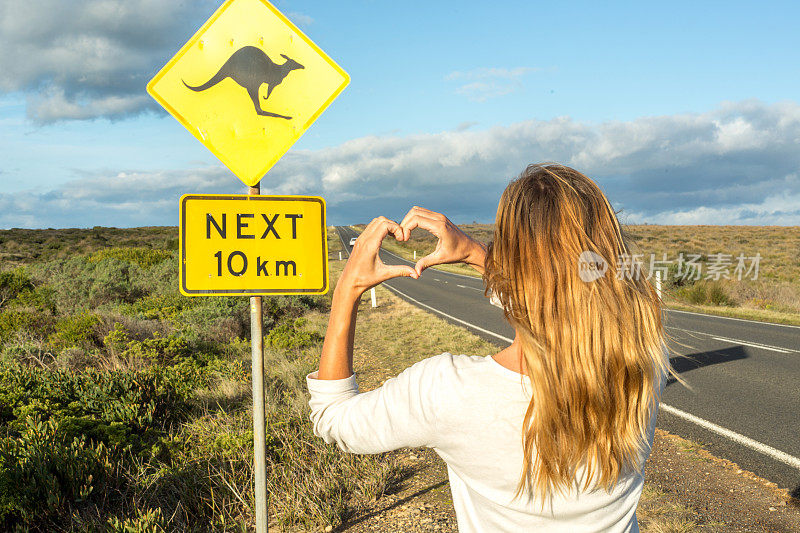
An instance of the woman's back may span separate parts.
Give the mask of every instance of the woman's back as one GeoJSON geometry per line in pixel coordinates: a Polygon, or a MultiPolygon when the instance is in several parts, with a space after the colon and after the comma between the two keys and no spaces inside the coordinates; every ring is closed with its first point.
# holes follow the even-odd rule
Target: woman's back
{"type": "MultiPolygon", "coordinates": [[[[508,531],[621,532],[638,531],[634,512],[643,486],[643,476],[635,471],[620,477],[610,492],[604,489],[582,490],[575,488],[567,494],[555,494],[546,502],[525,497],[514,498],[518,482],[522,474],[522,442],[520,429],[530,400],[530,387],[526,385],[527,377],[502,366],[491,357],[443,354],[421,361],[372,392],[356,395],[355,380],[336,380],[338,387],[309,377],[315,434],[351,453],[375,453],[401,445],[430,446],[447,464],[454,507],[461,532],[508,531]]],[[[648,429],[648,445],[641,458],[642,465],[649,454],[655,420],[648,429]]]]}

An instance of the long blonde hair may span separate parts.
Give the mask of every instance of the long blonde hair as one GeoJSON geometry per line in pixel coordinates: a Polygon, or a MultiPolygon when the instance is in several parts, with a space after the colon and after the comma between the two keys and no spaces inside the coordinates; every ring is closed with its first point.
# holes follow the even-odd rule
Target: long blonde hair
{"type": "Polygon", "coordinates": [[[507,318],[520,337],[525,366],[533,393],[522,424],[523,472],[516,493],[543,498],[555,490],[568,489],[576,480],[579,466],[586,467],[583,490],[595,485],[609,490],[623,473],[641,468],[640,455],[646,444],[646,433],[651,414],[657,405],[663,373],[671,370],[664,348],[660,300],[644,276],[618,269],[618,260],[630,253],[615,213],[604,194],[592,180],[572,168],[555,164],[531,165],[505,189],[498,207],[494,237],[488,252],[484,277],[487,292],[500,298],[507,318]],[[603,260],[608,269],[602,274],[603,260]],[[587,266],[599,267],[592,272],[587,266]]]}

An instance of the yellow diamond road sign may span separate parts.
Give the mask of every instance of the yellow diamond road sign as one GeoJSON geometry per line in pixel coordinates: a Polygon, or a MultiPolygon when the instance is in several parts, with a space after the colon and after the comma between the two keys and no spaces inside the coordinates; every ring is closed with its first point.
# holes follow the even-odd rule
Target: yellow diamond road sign
{"type": "Polygon", "coordinates": [[[349,83],[349,75],[266,0],[227,0],[217,11],[148,84],[147,91],[247,185],[255,185],[296,141],[349,83]]]}
{"type": "Polygon", "coordinates": [[[180,292],[187,296],[216,295],[323,294],[328,290],[327,238],[324,201],[321,197],[298,196],[218,195],[186,194],[180,200],[180,292]]]}

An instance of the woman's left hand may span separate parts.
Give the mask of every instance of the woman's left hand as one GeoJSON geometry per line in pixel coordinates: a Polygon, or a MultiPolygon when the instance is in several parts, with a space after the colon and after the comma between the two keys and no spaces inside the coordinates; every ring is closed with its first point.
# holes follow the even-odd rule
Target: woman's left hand
{"type": "Polygon", "coordinates": [[[372,220],[358,238],[354,246],[337,285],[336,291],[344,290],[356,297],[360,297],[366,290],[394,277],[411,277],[415,279],[419,277],[414,267],[403,265],[385,265],[378,255],[383,239],[391,233],[398,240],[403,240],[403,229],[395,222],[382,216],[372,220]]]}

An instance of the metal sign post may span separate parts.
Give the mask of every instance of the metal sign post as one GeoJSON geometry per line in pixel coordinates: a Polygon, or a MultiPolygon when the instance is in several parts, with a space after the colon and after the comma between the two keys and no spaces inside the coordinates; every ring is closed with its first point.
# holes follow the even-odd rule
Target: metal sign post
{"type": "MultiPolygon", "coordinates": [[[[268,506],[266,460],[266,427],[265,414],[263,333],[262,296],[251,296],[250,302],[252,377],[253,420],[254,428],[254,494],[256,517],[256,533],[266,533],[268,529],[268,506]]],[[[260,182],[249,188],[249,195],[260,195],[260,182]]]]}
{"type": "Polygon", "coordinates": [[[267,0],[227,0],[149,82],[146,91],[249,187],[249,195],[184,195],[180,201],[180,292],[187,296],[250,295],[253,397],[255,514],[257,533],[266,533],[268,527],[262,300],[264,294],[325,294],[328,289],[328,258],[324,199],[310,196],[261,196],[260,180],[311,125],[350,82],[349,75],[267,0]]]}

